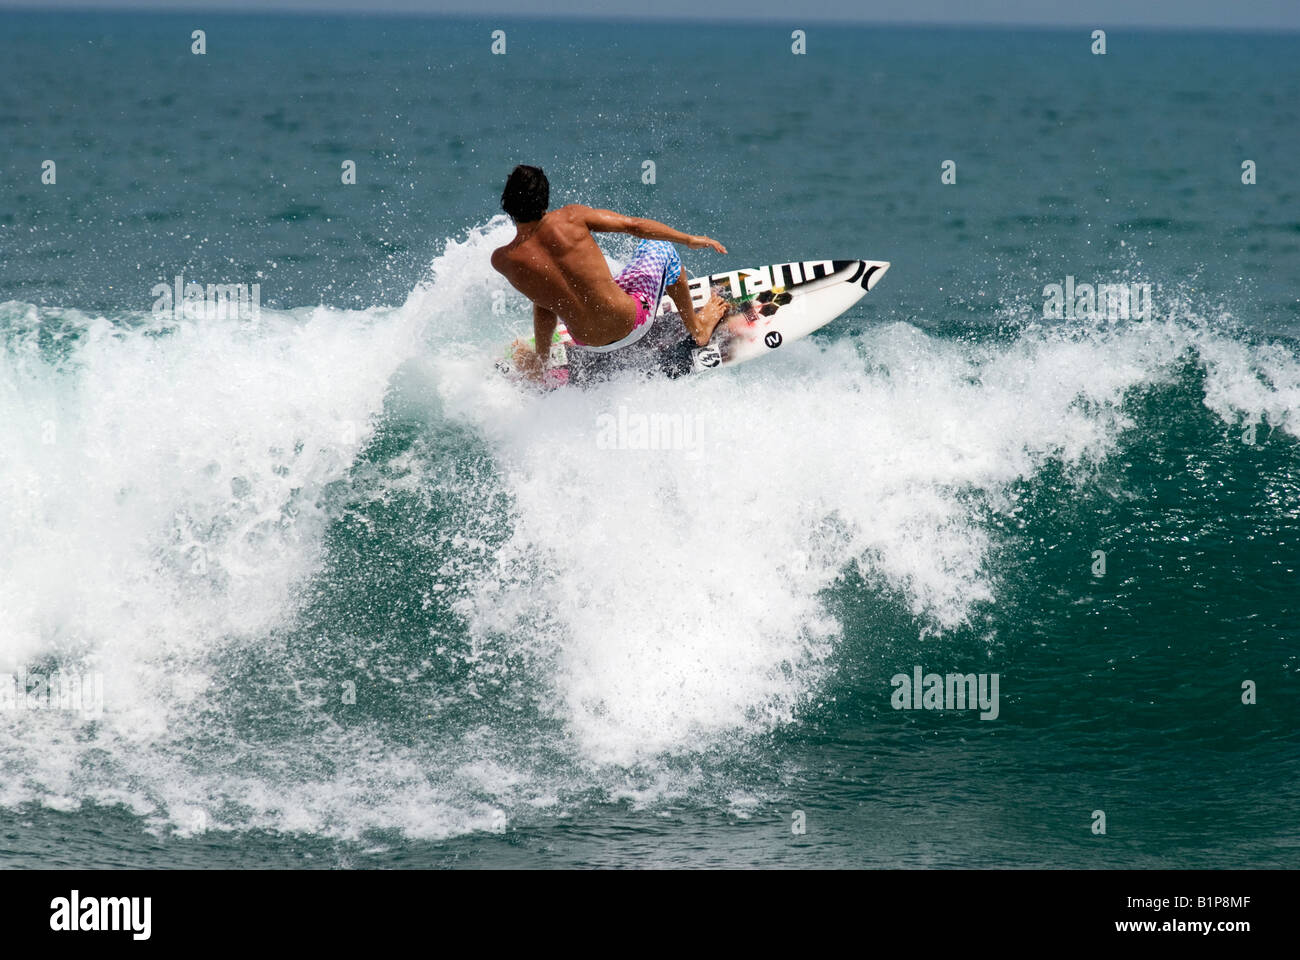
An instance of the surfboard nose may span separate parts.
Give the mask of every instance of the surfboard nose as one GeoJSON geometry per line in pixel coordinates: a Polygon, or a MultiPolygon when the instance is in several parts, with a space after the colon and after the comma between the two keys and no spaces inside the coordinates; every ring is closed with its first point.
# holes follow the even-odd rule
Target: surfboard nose
{"type": "Polygon", "coordinates": [[[892,263],[885,261],[863,261],[864,271],[861,282],[863,289],[869,291],[883,278],[892,263]]]}

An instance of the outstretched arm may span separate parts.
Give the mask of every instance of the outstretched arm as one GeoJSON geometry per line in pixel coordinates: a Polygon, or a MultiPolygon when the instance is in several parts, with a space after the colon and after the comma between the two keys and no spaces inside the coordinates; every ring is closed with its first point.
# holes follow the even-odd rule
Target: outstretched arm
{"type": "Polygon", "coordinates": [[[632,217],[609,210],[574,205],[588,229],[594,232],[612,232],[629,234],[643,239],[662,240],[687,246],[693,249],[708,248],[724,254],[728,251],[721,244],[707,236],[689,235],[652,219],[632,217]]]}

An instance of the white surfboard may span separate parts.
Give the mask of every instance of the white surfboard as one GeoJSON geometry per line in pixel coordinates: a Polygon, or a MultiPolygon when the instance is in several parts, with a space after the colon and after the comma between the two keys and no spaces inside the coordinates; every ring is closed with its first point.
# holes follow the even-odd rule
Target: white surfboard
{"type": "MultiPolygon", "coordinates": [[[[765,356],[806,336],[840,316],[874,288],[889,268],[890,262],[867,260],[819,260],[790,262],[696,277],[688,282],[695,308],[703,307],[715,292],[727,302],[727,310],[708,345],[700,347],[686,340],[680,353],[674,354],[672,375],[703,372],[765,356]]],[[[559,386],[568,381],[569,350],[576,349],[562,321],[554,334],[545,385],[559,386]]],[[[676,306],[666,293],[659,306],[656,324],[676,320],[676,306]]],[[[497,363],[507,373],[513,372],[511,363],[497,363]]]]}
{"type": "MultiPolygon", "coordinates": [[[[860,260],[826,260],[794,262],[727,272],[693,279],[689,284],[694,305],[700,309],[716,291],[728,302],[728,309],[707,347],[697,347],[692,354],[692,370],[696,372],[741,363],[767,354],[804,337],[843,314],[878,283],[890,266],[889,262],[860,260]]],[[[660,313],[676,308],[667,297],[667,305],[661,304],[660,313]]]]}

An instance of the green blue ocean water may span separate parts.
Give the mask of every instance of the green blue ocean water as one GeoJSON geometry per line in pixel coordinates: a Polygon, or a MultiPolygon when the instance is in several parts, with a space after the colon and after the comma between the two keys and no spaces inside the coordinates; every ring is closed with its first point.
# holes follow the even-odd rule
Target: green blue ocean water
{"type": "Polygon", "coordinates": [[[512,866],[1225,867],[1300,865],[1300,177],[1300,35],[1110,31],[1101,57],[1087,32],[806,25],[806,55],[790,51],[797,25],[5,12],[0,26],[0,675],[0,866],[338,867],[512,866]],[[893,263],[882,284],[830,327],[762,362],[680,382],[629,379],[537,397],[493,376],[491,362],[530,316],[487,259],[512,233],[496,210],[504,175],[519,161],[546,168],[556,201],[610,207],[718,238],[731,253],[686,252],[692,274],[799,259],[864,257],[893,263]],[[893,677],[923,673],[998,674],[998,711],[895,709],[893,677]],[[158,316],[154,287],[175,280],[259,285],[255,318],[158,316]],[[1149,316],[1046,317],[1043,289],[1067,282],[1149,284],[1149,316]],[[608,448],[599,425],[616,417],[672,417],[697,429],[670,449],[608,448]],[[103,692],[96,710],[51,709],[30,678],[60,675],[103,692]]]}

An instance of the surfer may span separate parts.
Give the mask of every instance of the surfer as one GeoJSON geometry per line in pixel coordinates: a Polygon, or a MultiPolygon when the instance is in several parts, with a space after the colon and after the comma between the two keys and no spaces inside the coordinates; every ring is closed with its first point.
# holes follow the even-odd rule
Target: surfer
{"type": "Polygon", "coordinates": [[[705,236],[688,235],[656,221],[573,203],[549,212],[549,182],[539,167],[519,165],[509,174],[500,205],[516,224],[516,238],[492,253],[491,265],[534,304],[535,351],[516,340],[514,352],[516,367],[533,379],[542,377],[557,322],[562,317],[578,349],[599,353],[616,352],[638,341],[649,331],[665,290],[676,305],[687,330],[697,345],[705,346],[726,309],[724,301],[716,295],[698,312],[693,306],[686,273],[672,243],[727,252],[720,243],[705,236]],[[591,233],[595,232],[625,233],[642,239],[631,261],[615,278],[591,233]]]}

